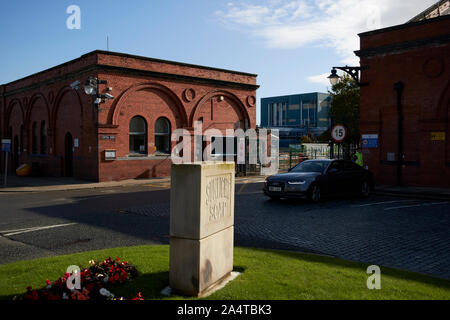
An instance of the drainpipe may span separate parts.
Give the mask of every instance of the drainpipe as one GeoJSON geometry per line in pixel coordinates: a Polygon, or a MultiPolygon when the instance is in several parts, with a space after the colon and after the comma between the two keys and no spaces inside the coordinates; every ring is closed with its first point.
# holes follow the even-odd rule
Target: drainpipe
{"type": "Polygon", "coordinates": [[[397,154],[398,152],[397,159],[397,185],[402,187],[403,183],[403,177],[402,172],[404,156],[403,145],[403,123],[402,100],[402,95],[404,88],[404,83],[401,81],[394,83],[394,88],[397,94],[397,102],[398,124],[398,149],[397,154]]]}
{"type": "MultiPolygon", "coordinates": [[[[0,107],[0,139],[4,138],[5,129],[5,125],[6,109],[5,87],[4,85],[0,85],[0,100],[1,98],[0,107]]],[[[3,157],[0,157],[0,169],[4,167],[1,165],[5,165],[2,160],[3,157]]],[[[0,171],[0,172],[4,172],[2,171],[0,171]]]]}

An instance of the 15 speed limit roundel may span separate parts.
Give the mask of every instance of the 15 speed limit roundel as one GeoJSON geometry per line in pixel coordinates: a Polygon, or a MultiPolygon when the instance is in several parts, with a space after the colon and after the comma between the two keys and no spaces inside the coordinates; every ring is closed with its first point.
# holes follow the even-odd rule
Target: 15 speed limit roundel
{"type": "Polygon", "coordinates": [[[340,124],[333,126],[331,133],[332,139],[336,142],[342,142],[345,138],[347,134],[347,130],[345,126],[340,124]]]}

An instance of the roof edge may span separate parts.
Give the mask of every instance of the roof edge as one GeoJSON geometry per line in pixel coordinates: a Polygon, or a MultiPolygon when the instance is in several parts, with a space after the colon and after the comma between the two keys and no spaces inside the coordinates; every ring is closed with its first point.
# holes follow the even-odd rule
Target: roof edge
{"type": "MultiPolygon", "coordinates": [[[[259,75],[255,74],[243,72],[225,69],[217,68],[186,63],[173,61],[154,58],[140,56],[122,53],[116,52],[107,51],[99,50],[95,50],[84,54],[79,57],[65,62],[49,68],[43,70],[29,75],[0,85],[5,86],[11,85],[16,83],[33,77],[65,66],[76,62],[92,55],[96,55],[100,54],[118,56],[150,61],[170,64],[203,69],[236,74],[254,77],[259,75]]],[[[98,60],[97,62],[94,64],[98,64],[98,60]]]]}
{"type": "Polygon", "coordinates": [[[263,99],[285,98],[286,97],[294,96],[309,95],[320,94],[331,95],[328,93],[316,91],[312,92],[301,93],[293,94],[289,94],[277,96],[263,97],[259,98],[262,100],[263,99]]]}
{"type": "Polygon", "coordinates": [[[370,31],[360,33],[357,35],[361,37],[364,36],[368,36],[382,33],[392,31],[404,29],[411,27],[418,26],[426,24],[434,23],[447,20],[450,20],[450,15],[443,15],[445,16],[441,16],[415,22],[409,22],[402,24],[397,25],[370,31]]]}
{"type": "Polygon", "coordinates": [[[165,63],[189,67],[204,69],[217,71],[237,74],[242,75],[257,77],[258,75],[256,74],[227,69],[206,66],[187,63],[169,60],[148,57],[118,52],[100,50],[96,50],[89,53],[88,54],[96,53],[97,54],[111,55],[116,56],[125,57],[143,60],[155,62],[165,63]]]}

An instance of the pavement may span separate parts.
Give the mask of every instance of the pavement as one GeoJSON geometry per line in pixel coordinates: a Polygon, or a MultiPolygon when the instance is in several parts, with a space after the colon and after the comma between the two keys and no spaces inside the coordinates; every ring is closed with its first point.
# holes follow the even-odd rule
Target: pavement
{"type": "MultiPolygon", "coordinates": [[[[73,178],[51,177],[24,177],[12,176],[8,178],[8,183],[6,187],[2,183],[0,186],[0,193],[11,192],[44,192],[53,191],[76,190],[100,188],[123,187],[161,184],[162,187],[170,186],[170,177],[143,179],[131,179],[119,181],[99,182],[90,182],[73,178]]],[[[376,185],[374,193],[378,195],[389,195],[427,199],[446,200],[450,199],[450,188],[419,187],[415,186],[402,186],[376,185]]],[[[236,177],[236,183],[239,184],[264,182],[265,176],[249,176],[247,177],[236,177]]],[[[3,176],[0,180],[3,183],[3,176]]]]}
{"type": "Polygon", "coordinates": [[[375,186],[375,193],[379,195],[393,195],[413,197],[417,198],[426,199],[439,199],[446,200],[450,199],[450,188],[440,188],[428,187],[406,186],[398,186],[380,185],[375,186]]]}
{"type": "MultiPolygon", "coordinates": [[[[44,192],[53,191],[76,190],[102,188],[119,187],[123,187],[143,185],[156,182],[170,182],[170,178],[132,179],[119,181],[97,182],[91,182],[75,178],[55,177],[25,177],[11,176],[7,178],[7,186],[1,185],[0,188],[0,192],[44,192]]],[[[4,182],[3,177],[2,176],[0,182],[4,182]]]]}

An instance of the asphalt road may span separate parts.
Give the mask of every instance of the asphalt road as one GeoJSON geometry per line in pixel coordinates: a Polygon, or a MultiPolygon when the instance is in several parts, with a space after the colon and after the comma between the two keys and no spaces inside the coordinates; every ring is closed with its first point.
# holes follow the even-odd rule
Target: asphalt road
{"type": "MultiPolygon", "coordinates": [[[[367,263],[399,268],[450,279],[450,205],[449,201],[427,200],[382,196],[372,196],[368,198],[353,197],[328,199],[318,204],[313,204],[303,200],[270,201],[261,192],[262,183],[236,184],[235,217],[235,245],[319,253],[367,263]]],[[[169,205],[170,193],[166,185],[155,185],[34,193],[0,193],[0,264],[22,260],[99,249],[146,244],[167,244],[169,240],[169,205]]]]}

